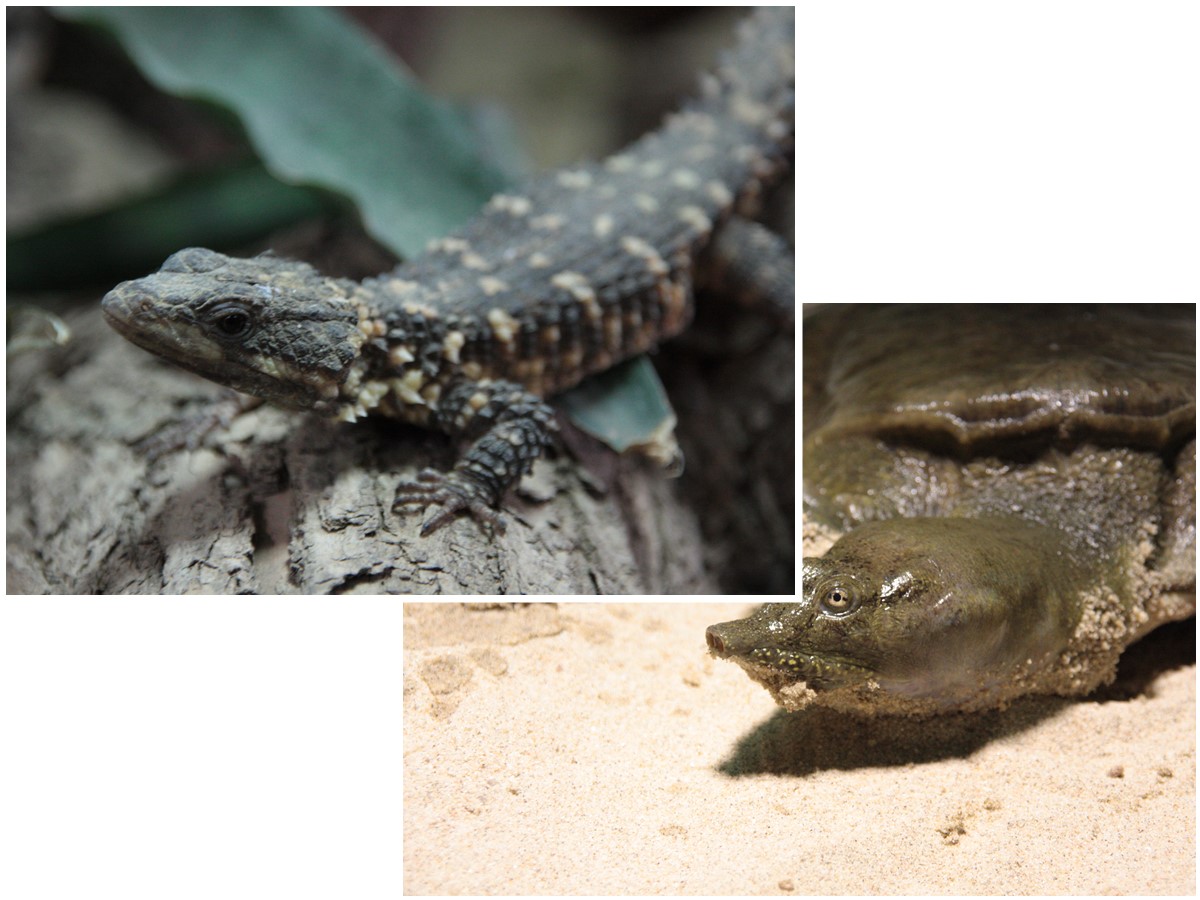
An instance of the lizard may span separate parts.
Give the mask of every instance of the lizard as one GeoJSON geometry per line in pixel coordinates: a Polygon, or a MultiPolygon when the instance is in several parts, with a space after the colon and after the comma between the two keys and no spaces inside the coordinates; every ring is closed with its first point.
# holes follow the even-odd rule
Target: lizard
{"type": "Polygon", "coordinates": [[[433,508],[420,531],[425,536],[463,513],[502,533],[498,504],[548,446],[558,426],[547,398],[681,333],[691,321],[696,285],[718,282],[790,316],[795,303],[792,253],[786,242],[752,220],[766,188],[790,167],[794,138],[794,9],[777,7],[757,10],[739,25],[739,38],[701,81],[700,92],[651,132],[600,163],[582,163],[536,177],[524,187],[495,195],[472,221],[386,274],[357,282],[323,275],[307,264],[266,254],[244,260],[199,247],[179,250],[151,275],[116,285],[100,303],[107,322],[129,341],[185,369],[262,401],[353,422],[371,414],[386,416],[463,439],[469,445],[449,472],[427,468],[398,486],[393,509],[433,508]]]}

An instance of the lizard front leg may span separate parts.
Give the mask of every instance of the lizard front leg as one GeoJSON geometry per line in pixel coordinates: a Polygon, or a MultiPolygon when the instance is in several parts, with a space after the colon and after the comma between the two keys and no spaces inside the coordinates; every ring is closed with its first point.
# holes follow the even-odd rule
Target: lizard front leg
{"type": "Polygon", "coordinates": [[[393,508],[398,510],[408,504],[441,507],[422,524],[421,534],[427,535],[448,522],[464,509],[477,520],[503,533],[506,521],[495,510],[505,493],[529,471],[556,429],[553,409],[519,384],[506,381],[461,382],[444,392],[430,423],[447,433],[475,438],[470,446],[449,473],[425,468],[415,480],[398,484],[393,508]]]}

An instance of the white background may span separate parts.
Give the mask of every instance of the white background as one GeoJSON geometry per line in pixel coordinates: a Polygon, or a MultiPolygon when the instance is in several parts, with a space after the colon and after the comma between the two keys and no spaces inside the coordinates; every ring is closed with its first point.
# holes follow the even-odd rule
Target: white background
{"type": "Polygon", "coordinates": [[[1180,2],[1008,2],[824,2],[800,4],[797,21],[797,256],[801,301],[1196,301],[1200,276],[1200,5],[1180,2]]]}

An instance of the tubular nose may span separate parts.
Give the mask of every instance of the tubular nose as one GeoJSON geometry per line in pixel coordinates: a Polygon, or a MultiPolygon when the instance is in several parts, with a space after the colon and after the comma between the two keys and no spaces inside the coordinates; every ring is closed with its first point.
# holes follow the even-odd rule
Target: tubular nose
{"type": "Polygon", "coordinates": [[[722,626],[718,625],[710,626],[706,629],[706,641],[710,651],[723,659],[727,654],[725,641],[720,632],[722,626]]]}

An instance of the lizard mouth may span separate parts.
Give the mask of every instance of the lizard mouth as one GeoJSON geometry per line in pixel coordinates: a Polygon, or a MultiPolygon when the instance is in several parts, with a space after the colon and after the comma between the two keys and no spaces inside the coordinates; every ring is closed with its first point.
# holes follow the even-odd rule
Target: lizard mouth
{"type": "Polygon", "coordinates": [[[101,310],[108,324],[124,337],[134,342],[139,335],[139,331],[136,325],[137,319],[145,317],[144,302],[139,303],[137,293],[126,290],[130,283],[126,282],[106,294],[101,302],[101,310]]]}
{"type": "Polygon", "coordinates": [[[138,289],[137,282],[126,282],[109,292],[101,301],[101,309],[109,325],[126,339],[145,350],[204,377],[237,388],[232,382],[230,368],[224,357],[216,348],[192,335],[190,325],[161,314],[156,307],[153,294],[138,289]]]}
{"type": "Polygon", "coordinates": [[[287,408],[323,410],[324,405],[338,394],[336,380],[325,376],[319,368],[306,372],[284,359],[273,358],[246,348],[233,349],[213,339],[186,308],[175,308],[165,313],[155,293],[142,287],[138,281],[130,281],[117,286],[102,299],[101,309],[110,326],[133,344],[177,366],[232,389],[253,395],[287,408]]]}
{"type": "Polygon", "coordinates": [[[122,283],[105,295],[101,302],[101,310],[110,326],[132,343],[160,356],[171,358],[179,354],[172,352],[182,349],[191,350],[190,356],[195,359],[196,341],[188,338],[186,332],[169,317],[162,315],[156,306],[154,294],[139,289],[137,281],[122,283]]]}

